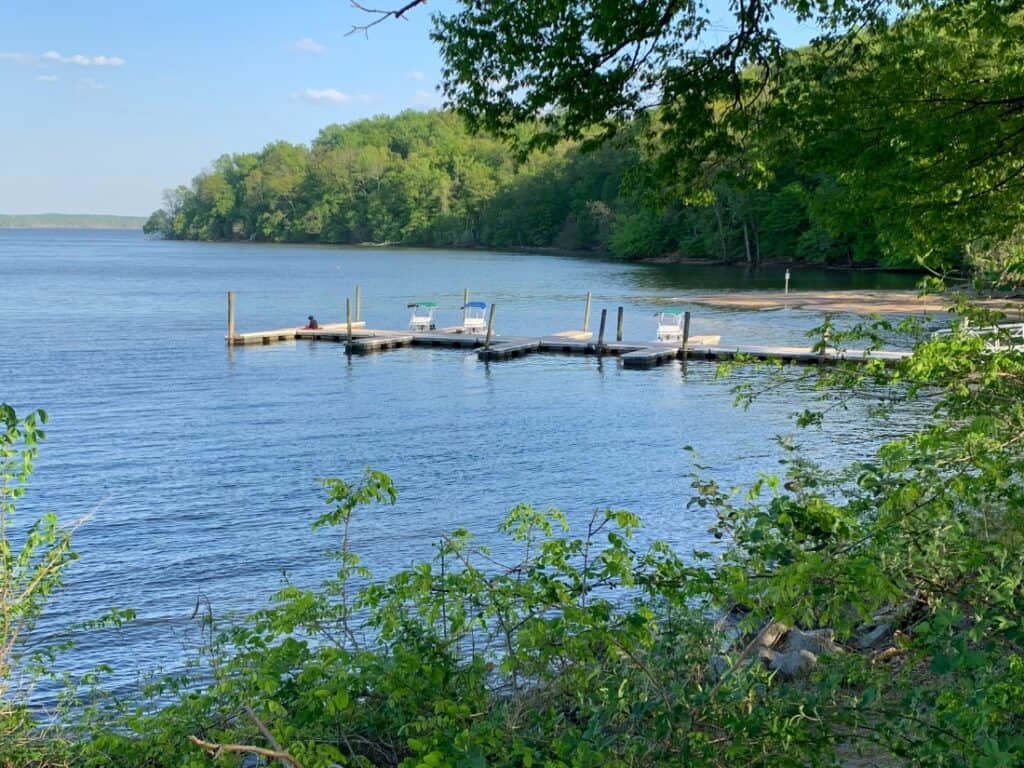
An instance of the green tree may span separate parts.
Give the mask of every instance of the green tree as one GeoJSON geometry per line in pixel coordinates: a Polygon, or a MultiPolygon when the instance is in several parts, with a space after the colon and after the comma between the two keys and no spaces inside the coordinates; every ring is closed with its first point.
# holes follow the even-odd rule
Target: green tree
{"type": "Polygon", "coordinates": [[[47,514],[29,525],[21,524],[15,516],[17,504],[26,492],[38,451],[39,442],[45,438],[44,425],[47,418],[45,411],[36,411],[20,419],[11,405],[0,404],[0,745],[5,745],[0,764],[21,759],[27,762],[46,753],[47,745],[39,740],[26,696],[42,671],[46,669],[47,649],[38,643],[28,646],[29,635],[50,600],[62,587],[65,569],[77,557],[71,548],[71,531],[60,526],[55,515],[47,514]]]}

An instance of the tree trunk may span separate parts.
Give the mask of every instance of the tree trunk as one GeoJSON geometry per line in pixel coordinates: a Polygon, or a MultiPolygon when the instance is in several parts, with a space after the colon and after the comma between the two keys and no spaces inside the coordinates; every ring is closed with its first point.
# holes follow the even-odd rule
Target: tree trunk
{"type": "Polygon", "coordinates": [[[717,222],[723,262],[728,260],[722,219],[717,198],[713,203],[713,209],[717,222]]]}

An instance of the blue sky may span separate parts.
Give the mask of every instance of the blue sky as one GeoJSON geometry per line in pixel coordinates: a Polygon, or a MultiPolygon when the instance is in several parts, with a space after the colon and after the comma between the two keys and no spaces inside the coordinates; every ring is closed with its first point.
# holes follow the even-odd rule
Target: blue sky
{"type": "MultiPolygon", "coordinates": [[[[160,205],[162,190],[186,182],[224,152],[254,151],[277,139],[308,143],[325,124],[438,106],[439,56],[428,36],[430,13],[451,8],[451,0],[435,1],[410,13],[409,21],[389,21],[364,34],[345,34],[367,18],[343,0],[305,0],[295,3],[225,0],[158,2],[154,0],[7,0],[0,4],[0,90],[5,108],[0,124],[0,213],[66,212],[146,215],[160,205]]],[[[790,42],[801,43],[810,33],[791,29],[790,42]]]]}

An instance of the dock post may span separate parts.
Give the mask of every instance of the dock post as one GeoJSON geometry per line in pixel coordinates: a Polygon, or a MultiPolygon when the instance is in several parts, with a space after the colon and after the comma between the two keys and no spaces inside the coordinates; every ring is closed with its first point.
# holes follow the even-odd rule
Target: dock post
{"type": "Polygon", "coordinates": [[[361,307],[361,292],[360,285],[357,284],[355,287],[355,309],[354,314],[356,322],[360,321],[361,307]]]}
{"type": "Polygon", "coordinates": [[[233,347],[235,336],[235,320],[234,297],[234,291],[227,291],[227,327],[228,345],[233,347]]]}
{"type": "Polygon", "coordinates": [[[582,329],[585,333],[588,331],[591,309],[592,293],[588,291],[586,298],[585,311],[582,329]]]}
{"type": "Polygon", "coordinates": [[[490,308],[485,340],[484,349],[489,349],[492,333],[493,324],[495,312],[495,304],[491,303],[490,308]]]}
{"type": "Polygon", "coordinates": [[[599,336],[597,346],[597,354],[603,354],[604,341],[604,337],[607,315],[607,309],[602,309],[599,330],[599,336]]]}
{"type": "Polygon", "coordinates": [[[685,370],[687,358],[687,348],[689,336],[690,322],[691,315],[689,311],[684,312],[684,322],[682,339],[681,344],[681,352],[684,369],[685,370]]]}
{"type": "Polygon", "coordinates": [[[464,289],[463,304],[464,324],[468,316],[468,311],[467,306],[469,302],[469,293],[468,289],[464,289]]]}
{"type": "Polygon", "coordinates": [[[617,324],[616,341],[621,342],[623,338],[623,329],[624,309],[621,305],[618,308],[617,324]]]}
{"type": "Polygon", "coordinates": [[[347,348],[349,348],[350,350],[353,339],[352,324],[351,307],[351,303],[350,299],[346,298],[346,313],[347,335],[347,348]]]}
{"type": "Polygon", "coordinates": [[[787,268],[785,272],[785,280],[784,293],[788,295],[789,294],[790,274],[790,270],[787,268]]]}

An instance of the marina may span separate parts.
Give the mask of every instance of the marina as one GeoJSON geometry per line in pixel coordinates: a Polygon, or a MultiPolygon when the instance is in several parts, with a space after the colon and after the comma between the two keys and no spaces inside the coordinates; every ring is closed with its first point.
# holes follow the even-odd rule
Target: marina
{"type": "Polygon", "coordinates": [[[616,357],[626,369],[648,369],[677,360],[696,361],[717,361],[746,359],[804,365],[828,365],[842,361],[857,362],[879,361],[891,366],[910,355],[908,351],[820,348],[743,343],[735,344],[723,343],[718,335],[689,335],[691,313],[674,307],[657,312],[656,341],[626,341],[622,340],[623,308],[619,306],[616,340],[605,342],[607,310],[602,310],[598,339],[594,342],[588,328],[592,296],[588,294],[583,329],[558,332],[541,336],[500,336],[493,333],[495,305],[489,305],[489,316],[484,318],[485,302],[468,302],[461,307],[466,312],[464,325],[432,329],[435,304],[430,303],[430,317],[421,314],[425,302],[408,305],[413,311],[410,330],[371,329],[363,319],[353,319],[350,302],[346,301],[347,321],[319,326],[238,333],[234,329],[234,294],[228,293],[228,333],[226,340],[229,346],[264,345],[297,340],[344,344],[346,354],[360,355],[410,347],[440,347],[475,351],[477,358],[484,362],[499,362],[532,354],[591,355],[616,357]]]}

